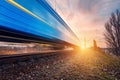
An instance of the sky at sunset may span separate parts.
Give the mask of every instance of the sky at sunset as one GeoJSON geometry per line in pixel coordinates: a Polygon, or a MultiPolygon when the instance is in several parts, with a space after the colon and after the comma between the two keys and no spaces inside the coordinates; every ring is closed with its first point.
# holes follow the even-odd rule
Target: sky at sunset
{"type": "Polygon", "coordinates": [[[92,42],[94,38],[95,39],[100,47],[104,47],[106,46],[105,44],[104,37],[103,35],[105,30],[104,27],[105,21],[106,23],[109,18],[111,13],[115,11],[116,9],[120,9],[120,0],[48,0],[48,2],[59,14],[66,22],[76,34],[80,39],[81,44],[82,46],[84,42],[84,38],[85,38],[87,42],[87,46],[92,46],[92,42]]]}

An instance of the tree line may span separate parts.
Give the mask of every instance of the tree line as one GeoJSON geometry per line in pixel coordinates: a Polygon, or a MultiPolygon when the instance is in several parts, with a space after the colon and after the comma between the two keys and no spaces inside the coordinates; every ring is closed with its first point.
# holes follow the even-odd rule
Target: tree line
{"type": "Polygon", "coordinates": [[[111,48],[109,49],[110,51],[111,52],[116,55],[120,55],[120,11],[118,10],[116,10],[116,11],[112,13],[109,19],[106,23],[105,26],[105,33],[104,34],[106,43],[108,48],[111,48]]]}

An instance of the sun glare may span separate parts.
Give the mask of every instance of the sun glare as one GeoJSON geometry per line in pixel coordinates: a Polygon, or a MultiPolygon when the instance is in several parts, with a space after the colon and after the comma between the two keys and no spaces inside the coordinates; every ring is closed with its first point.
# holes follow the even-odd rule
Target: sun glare
{"type": "Polygon", "coordinates": [[[85,46],[81,46],[81,47],[84,51],[85,47],[85,46]]]}

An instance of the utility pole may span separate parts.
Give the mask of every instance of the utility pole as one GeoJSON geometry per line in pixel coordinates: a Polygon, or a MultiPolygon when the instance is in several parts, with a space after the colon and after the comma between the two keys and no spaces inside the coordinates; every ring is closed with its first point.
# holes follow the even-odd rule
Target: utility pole
{"type": "Polygon", "coordinates": [[[56,0],[55,1],[55,12],[56,10],[56,0]]]}
{"type": "Polygon", "coordinates": [[[86,49],[86,38],[84,38],[84,46],[86,49]]]}

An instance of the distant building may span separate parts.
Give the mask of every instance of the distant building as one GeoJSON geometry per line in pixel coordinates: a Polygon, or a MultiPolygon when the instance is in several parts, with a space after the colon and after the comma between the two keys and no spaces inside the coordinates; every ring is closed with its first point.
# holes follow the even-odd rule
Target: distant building
{"type": "Polygon", "coordinates": [[[97,45],[96,40],[93,40],[93,48],[96,49],[97,49],[97,45]]]}

